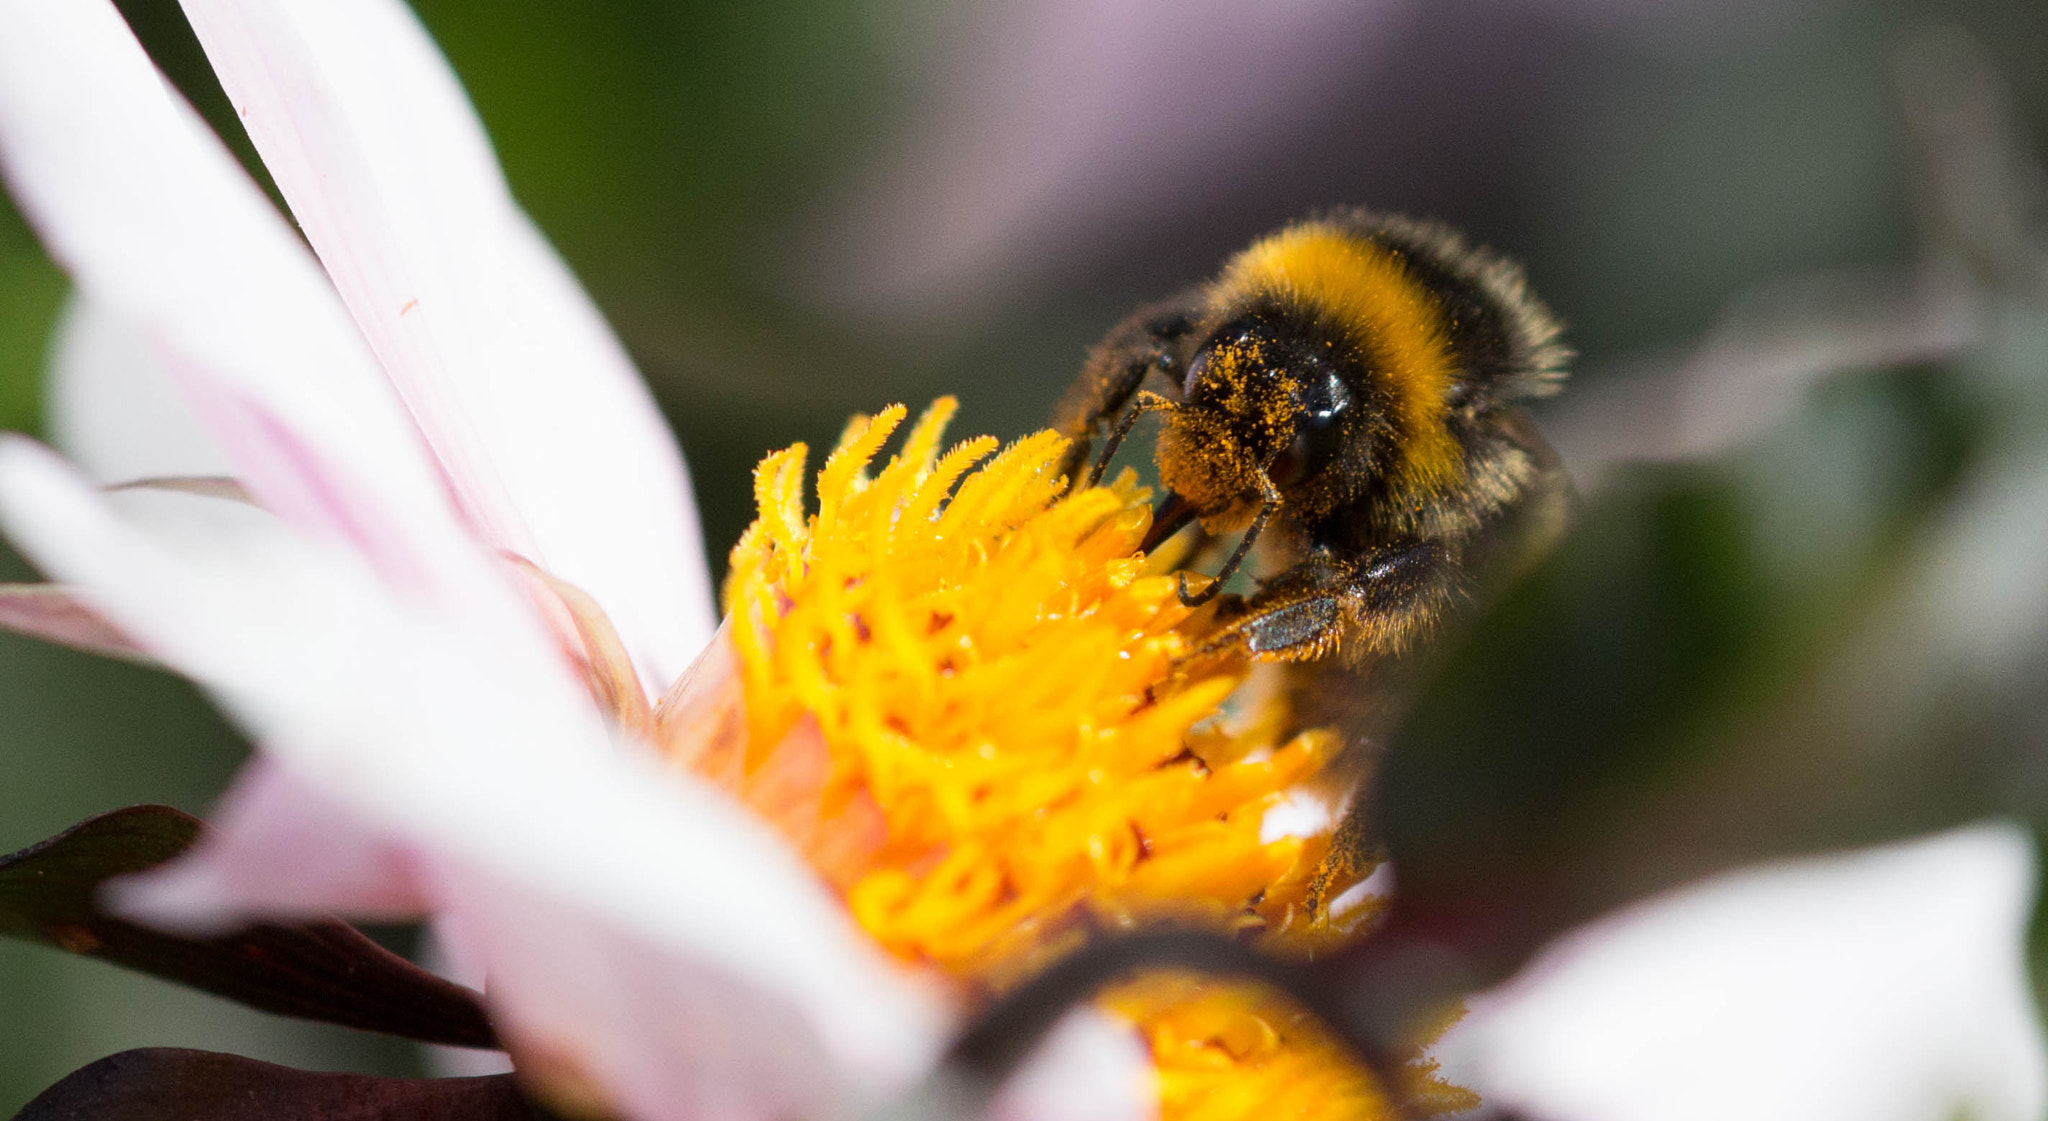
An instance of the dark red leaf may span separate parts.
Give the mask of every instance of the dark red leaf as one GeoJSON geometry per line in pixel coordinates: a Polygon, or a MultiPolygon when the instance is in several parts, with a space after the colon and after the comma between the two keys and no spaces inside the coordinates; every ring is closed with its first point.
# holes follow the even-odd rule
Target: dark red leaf
{"type": "Polygon", "coordinates": [[[97,889],[109,879],[155,867],[185,852],[206,828],[198,819],[170,807],[144,804],[94,817],[50,839],[0,859],[0,934],[99,958],[191,986],[272,1013],[456,1046],[495,1047],[495,1038],[475,992],[426,972],[337,920],[290,926],[261,924],[220,938],[196,939],[160,932],[106,915],[97,905],[97,889]]]}
{"type": "Polygon", "coordinates": [[[219,1053],[165,1048],[132,1050],[91,1063],[56,1083],[23,1108],[13,1121],[544,1121],[549,1116],[519,1095],[510,1075],[445,1079],[389,1079],[354,1074],[307,1072],[219,1053]]]}

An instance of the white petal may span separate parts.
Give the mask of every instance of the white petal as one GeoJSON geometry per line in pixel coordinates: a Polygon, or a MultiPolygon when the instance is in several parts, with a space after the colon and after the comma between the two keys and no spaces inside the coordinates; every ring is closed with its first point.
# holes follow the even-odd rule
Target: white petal
{"type": "Polygon", "coordinates": [[[211,816],[212,828],[189,853],[161,870],[113,882],[108,894],[117,909],[189,930],[213,932],[235,927],[244,916],[286,913],[312,914],[335,913],[400,921],[418,918],[429,910],[408,854],[272,758],[260,755],[244,768],[211,816]]]}
{"type": "Polygon", "coordinates": [[[616,745],[531,618],[514,613],[457,613],[394,596],[354,551],[293,537],[279,524],[261,521],[223,539],[149,538],[115,519],[97,494],[46,452],[18,438],[0,442],[0,519],[37,564],[75,581],[100,607],[168,661],[207,686],[229,712],[298,776],[375,830],[408,847],[437,904],[466,912],[515,1025],[589,1024],[586,1000],[621,1001],[635,989],[630,968],[669,961],[698,987],[646,985],[647,1011],[671,1026],[751,1017],[818,1038],[843,1069],[882,1081],[905,1077],[929,1059],[939,1029],[935,1008],[886,963],[802,862],[750,814],[710,789],[656,769],[643,753],[616,745]],[[613,956],[545,940],[599,928],[641,951],[613,956]],[[549,947],[577,972],[545,978],[549,947]]]}
{"type": "Polygon", "coordinates": [[[1081,1009],[1065,1017],[996,1097],[990,1108],[991,1121],[1138,1121],[1158,1115],[1157,1071],[1148,1048],[1130,1023],[1093,1009],[1081,1009]]]}
{"type": "Polygon", "coordinates": [[[316,263],[223,147],[169,90],[106,0],[10,0],[0,6],[0,162],[25,213],[88,300],[131,323],[181,385],[244,482],[267,507],[307,528],[346,539],[398,576],[459,595],[474,575],[466,562],[443,572],[444,556],[474,551],[453,516],[436,468],[316,263]]]}
{"type": "Polygon", "coordinates": [[[66,304],[52,342],[45,409],[53,443],[90,476],[101,483],[118,483],[147,478],[229,476],[233,467],[184,397],[171,372],[138,325],[74,292],[66,304]]]}
{"type": "Polygon", "coordinates": [[[712,632],[711,596],[689,488],[672,437],[624,352],[566,269],[510,197],[482,129],[445,62],[400,0],[184,0],[185,9],[274,179],[445,467],[464,508],[494,544],[521,554],[592,594],[613,618],[654,694],[679,672],[712,632]]]}
{"type": "MultiPolygon", "coordinates": [[[[822,1115],[837,1092],[877,1096],[908,1077],[906,1063],[873,1040],[861,1052],[834,1054],[806,1029],[791,997],[741,982],[708,958],[680,956],[632,930],[556,905],[506,881],[466,878],[448,884],[443,897],[449,909],[471,921],[490,969],[487,997],[522,1070],[545,1083],[564,1075],[603,1086],[608,1106],[622,1116],[651,1121],[689,1121],[710,1117],[794,1117],[822,1115]]],[[[728,901],[717,918],[736,929],[758,926],[744,898],[728,901]]],[[[664,891],[668,884],[648,884],[644,891],[664,891]]],[[[875,1030],[902,1031],[902,1027],[876,1024],[875,1030]]]]}
{"type": "MultiPolygon", "coordinates": [[[[424,933],[418,960],[423,966],[439,975],[480,992],[487,988],[487,972],[483,945],[469,930],[462,917],[445,910],[431,921],[424,933]]],[[[515,1068],[506,1052],[423,1044],[423,1057],[431,1077],[470,1077],[509,1073],[515,1068]]]]}
{"type": "Polygon", "coordinates": [[[2018,827],[1994,823],[1858,853],[1812,859],[1726,875],[1621,912],[1561,940],[1505,989],[1473,1001],[1471,1014],[1439,1047],[1452,1078],[1467,1077],[1488,1101],[1575,1121],[1705,1121],[1739,1117],[1764,1121],[1943,1121],[1963,1115],[1988,1121],[2037,1121],[2048,1102],[2047,1050],[2028,979],[2022,945],[2036,879],[2031,838],[2018,827]]]}

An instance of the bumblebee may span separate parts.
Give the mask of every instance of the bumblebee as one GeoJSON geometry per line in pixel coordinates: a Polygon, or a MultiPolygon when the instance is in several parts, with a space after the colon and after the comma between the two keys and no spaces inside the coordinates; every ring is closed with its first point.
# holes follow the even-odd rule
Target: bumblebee
{"type": "Polygon", "coordinates": [[[1286,227],[1233,256],[1211,282],[1135,312],[1093,349],[1054,421],[1069,439],[1068,478],[1076,479],[1098,435],[1108,439],[1088,481],[1095,481],[1141,414],[1163,414],[1154,456],[1164,493],[1145,549],[1199,521],[1198,558],[1238,531],[1243,536],[1206,586],[1192,591],[1183,574],[1180,595],[1191,606],[1219,600],[1207,652],[1287,664],[1287,696],[1299,726],[1335,725],[1363,744],[1377,743],[1396,713],[1422,640],[1456,616],[1501,570],[1540,551],[1562,526],[1570,485],[1519,403],[1557,391],[1569,356],[1555,320],[1529,291],[1519,268],[1437,224],[1347,209],[1286,227]],[[1250,594],[1226,594],[1225,586],[1249,556],[1260,578],[1250,594]]]}

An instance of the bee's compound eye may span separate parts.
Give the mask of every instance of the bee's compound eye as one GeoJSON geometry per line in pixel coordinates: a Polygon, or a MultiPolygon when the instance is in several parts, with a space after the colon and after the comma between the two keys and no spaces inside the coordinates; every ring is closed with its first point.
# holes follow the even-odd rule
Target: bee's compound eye
{"type": "Polygon", "coordinates": [[[1351,402],[1350,388],[1339,373],[1333,370],[1322,369],[1302,378],[1295,398],[1302,411],[1299,423],[1305,429],[1334,427],[1351,402]]]}
{"type": "Polygon", "coordinates": [[[1351,402],[1350,388],[1334,370],[1304,380],[1296,399],[1302,410],[1297,416],[1294,439],[1268,466],[1268,475],[1277,486],[1285,487],[1319,473],[1341,452],[1345,437],[1343,418],[1351,402]]]}
{"type": "Polygon", "coordinates": [[[1204,347],[1188,364],[1183,379],[1182,392],[1183,400],[1193,396],[1197,385],[1207,373],[1210,367],[1211,351],[1204,347]]]}

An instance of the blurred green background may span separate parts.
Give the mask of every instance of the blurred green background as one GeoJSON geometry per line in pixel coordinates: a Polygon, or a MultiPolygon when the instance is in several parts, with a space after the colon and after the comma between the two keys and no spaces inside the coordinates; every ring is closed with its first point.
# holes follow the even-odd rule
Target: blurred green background
{"type": "MultiPolygon", "coordinates": [[[[1920,252],[1915,213],[1922,196],[1893,91],[1893,54],[1903,35],[1942,20],[1976,32],[2011,82],[2019,140],[2048,150],[2048,6],[2034,0],[1921,3],[1521,0],[1299,5],[1292,28],[1243,47],[1150,4],[947,6],[911,0],[756,0],[723,3],[425,0],[416,7],[468,85],[519,197],[564,253],[644,367],[688,454],[715,563],[749,516],[748,471],[763,452],[799,440],[827,443],[849,412],[956,392],[964,403],[955,431],[1018,435],[1041,423],[1090,342],[1132,305],[1196,279],[1252,236],[1317,206],[1355,202],[1444,218],[1523,262],[1581,354],[1575,397],[1693,345],[1736,296],[1778,276],[1908,265],[1920,252]]],[[[97,811],[145,800],[205,810],[246,749],[191,689],[167,677],[0,635],[0,851],[27,845],[97,811]]],[[[117,1049],[158,1043],[234,1051],[303,1066],[409,1071],[420,1061],[406,1048],[266,1018],[46,950],[0,942],[0,1112],[9,1113],[68,1070],[117,1049]]],[[[1726,485],[1788,500],[1750,505],[1726,532],[1686,522],[1708,545],[1759,532],[1798,536],[1849,500],[1923,506],[1952,449],[1941,434],[1999,405],[1953,401],[1935,367],[1838,391],[1778,436],[1744,453],[1726,485]],[[1892,461],[1880,452],[1902,431],[1913,461],[1888,483],[1853,484],[1892,461]]],[[[0,425],[39,432],[41,356],[65,287],[16,214],[0,202],[0,425]]],[[[121,6],[160,64],[247,158],[227,107],[170,0],[124,0],[121,6]]],[[[1735,631],[1824,597],[1910,529],[1891,528],[1785,561],[1805,574],[1731,624],[1735,631]]],[[[1725,617],[1708,580],[1697,618],[1725,617]]],[[[1713,697],[1766,687],[1712,678],[1713,697]]]]}

